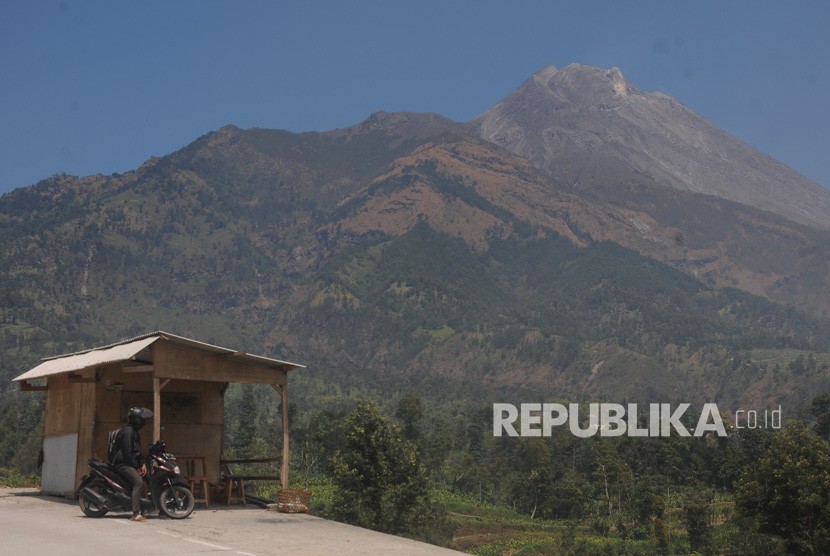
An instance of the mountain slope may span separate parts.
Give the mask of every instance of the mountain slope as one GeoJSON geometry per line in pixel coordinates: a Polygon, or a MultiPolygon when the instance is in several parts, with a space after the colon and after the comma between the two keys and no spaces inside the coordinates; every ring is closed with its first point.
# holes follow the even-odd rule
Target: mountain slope
{"type": "Polygon", "coordinates": [[[830,191],[759,152],[719,129],[669,96],[660,93],[644,94],[626,81],[618,69],[604,70],[587,66],[570,65],[561,70],[551,66],[542,69],[502,101],[469,122],[484,138],[526,158],[556,180],[575,188],[589,188],[599,184],[639,183],[664,185],[686,191],[713,195],[779,214],[795,222],[830,230],[830,191]]]}
{"type": "MultiPolygon", "coordinates": [[[[819,315],[830,309],[830,233],[799,225],[780,217],[729,200],[652,185],[595,186],[577,191],[555,183],[520,158],[469,137],[454,136],[458,138],[424,143],[409,155],[397,159],[387,171],[361,189],[356,189],[343,206],[336,226],[341,235],[399,234],[425,218],[435,228],[464,239],[471,247],[483,253],[494,238],[504,238],[530,227],[540,234],[554,232],[583,247],[597,241],[610,240],[667,263],[715,287],[736,287],[819,315]],[[466,201],[466,205],[444,205],[436,185],[466,201]]],[[[328,241],[341,241],[332,226],[324,230],[328,241]]]]}
{"type": "MultiPolygon", "coordinates": [[[[759,298],[728,289],[714,290],[705,282],[619,245],[655,246],[690,252],[711,247],[707,233],[741,236],[740,229],[696,230],[698,219],[716,220],[726,210],[754,233],[754,219],[771,226],[766,213],[723,200],[675,191],[694,211],[674,227],[649,216],[650,204],[678,200],[632,191],[630,205],[605,203],[552,182],[525,160],[466,133],[462,127],[432,115],[378,114],[360,126],[328,133],[299,134],[228,127],[205,136],[181,150],[123,175],[83,178],[57,177],[0,198],[0,237],[2,241],[2,380],[7,380],[40,356],[71,351],[156,329],[167,329],[209,341],[310,364],[308,375],[327,383],[397,392],[404,383],[444,396],[530,391],[578,397],[714,397],[735,404],[746,395],[800,401],[827,382],[826,372],[817,370],[793,383],[788,373],[763,368],[733,378],[727,370],[733,356],[772,346],[821,351],[827,343],[824,324],[759,298]]],[[[781,221],[782,229],[803,234],[798,243],[819,232],[781,221]]]]}

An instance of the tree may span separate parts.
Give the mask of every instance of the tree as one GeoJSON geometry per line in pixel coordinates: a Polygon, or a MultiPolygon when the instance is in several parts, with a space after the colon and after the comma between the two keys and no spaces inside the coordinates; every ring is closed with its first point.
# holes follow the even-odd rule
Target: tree
{"type": "Polygon", "coordinates": [[[813,419],[812,430],[819,436],[826,440],[830,440],[830,394],[822,394],[811,401],[810,411],[813,419]]]}
{"type": "Polygon", "coordinates": [[[799,554],[830,553],[830,445],[814,434],[800,421],[794,421],[775,437],[766,453],[753,468],[747,469],[740,480],[736,494],[736,504],[739,512],[748,517],[755,517],[760,530],[774,534],[785,541],[789,552],[799,554]]]}
{"type": "Polygon", "coordinates": [[[257,412],[257,404],[255,396],[254,388],[252,384],[244,384],[242,388],[242,395],[237,426],[232,439],[231,444],[237,456],[246,457],[254,455],[249,453],[256,438],[257,412]]]}
{"type": "Polygon", "coordinates": [[[790,371],[795,375],[800,375],[806,372],[807,368],[805,364],[805,359],[803,354],[800,354],[794,361],[790,362],[789,367],[790,371]]]}
{"type": "Polygon", "coordinates": [[[698,487],[687,495],[683,505],[684,509],[684,519],[687,531],[690,548],[691,552],[709,553],[711,549],[711,508],[713,497],[712,493],[705,488],[698,487]]]}
{"type": "Polygon", "coordinates": [[[424,415],[423,408],[420,398],[416,391],[410,391],[399,402],[395,417],[403,423],[403,435],[408,440],[415,440],[419,438],[421,434],[421,421],[424,415]]]}
{"type": "Polygon", "coordinates": [[[345,445],[333,458],[336,488],[333,503],[334,517],[350,523],[385,532],[397,534],[416,528],[420,520],[428,514],[425,509],[428,505],[428,485],[424,467],[420,464],[414,444],[402,438],[398,426],[385,416],[374,402],[365,400],[357,403],[355,410],[346,419],[342,428],[345,445]]]}
{"type": "Polygon", "coordinates": [[[655,495],[653,501],[653,509],[655,517],[654,522],[654,536],[657,541],[660,553],[668,553],[670,538],[667,526],[665,520],[665,500],[663,496],[659,495],[655,495]]]}
{"type": "Polygon", "coordinates": [[[537,516],[540,506],[544,506],[549,496],[549,491],[554,485],[552,450],[550,444],[541,438],[527,439],[517,446],[515,462],[513,471],[508,480],[510,487],[510,497],[514,508],[522,512],[528,513],[532,519],[537,516]]]}

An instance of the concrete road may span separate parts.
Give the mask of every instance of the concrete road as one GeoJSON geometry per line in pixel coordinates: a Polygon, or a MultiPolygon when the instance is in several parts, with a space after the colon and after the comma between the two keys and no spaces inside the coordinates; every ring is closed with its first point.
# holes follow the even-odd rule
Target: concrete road
{"type": "Polygon", "coordinates": [[[120,556],[182,556],[221,553],[246,556],[283,555],[401,555],[405,556],[442,555],[457,555],[461,553],[410,540],[375,532],[303,514],[287,514],[264,510],[254,506],[212,506],[207,509],[198,507],[188,519],[180,520],[152,517],[145,523],[129,522],[125,513],[109,514],[101,518],[88,518],[83,515],[76,501],[41,495],[33,489],[0,489],[0,552],[5,554],[34,555],[88,556],[98,554],[116,554],[120,556]]]}

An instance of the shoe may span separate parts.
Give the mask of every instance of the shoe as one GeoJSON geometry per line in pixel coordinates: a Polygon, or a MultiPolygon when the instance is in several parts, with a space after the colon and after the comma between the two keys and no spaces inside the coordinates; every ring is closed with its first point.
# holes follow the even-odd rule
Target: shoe
{"type": "Polygon", "coordinates": [[[142,522],[146,522],[147,520],[143,515],[139,514],[134,514],[130,519],[130,521],[142,522]]]}

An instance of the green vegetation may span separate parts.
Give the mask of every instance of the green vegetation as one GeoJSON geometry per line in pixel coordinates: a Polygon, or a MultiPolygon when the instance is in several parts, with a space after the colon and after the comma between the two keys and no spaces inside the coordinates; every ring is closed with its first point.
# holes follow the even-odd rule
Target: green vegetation
{"type": "MultiPolygon", "coordinates": [[[[576,438],[561,430],[549,438],[495,438],[478,422],[460,423],[453,434],[417,409],[423,402],[412,391],[399,398],[396,413],[400,428],[373,402],[358,400],[333,413],[323,410],[295,428],[294,487],[312,489],[312,513],[404,535],[479,555],[533,554],[538,555],[631,553],[644,554],[724,554],[823,553],[830,531],[830,521],[825,516],[830,485],[830,445],[810,430],[821,423],[815,416],[810,427],[795,420],[781,430],[732,430],[727,438],[576,438]],[[319,419],[326,422],[325,429],[307,427],[319,419]],[[408,428],[412,440],[403,437],[408,428]]],[[[261,486],[264,497],[275,497],[278,484],[261,486]]]]}
{"type": "Polygon", "coordinates": [[[808,430],[802,423],[794,422],[784,431],[776,436],[767,451],[754,467],[745,471],[738,485],[736,498],[740,512],[748,518],[757,522],[757,529],[783,539],[789,553],[808,554],[820,554],[830,552],[830,444],[808,430]]]}
{"type": "Polygon", "coordinates": [[[0,487],[5,488],[35,488],[39,486],[40,482],[40,476],[36,474],[25,475],[21,475],[18,471],[1,467],[0,468],[0,487]]]}
{"type": "Polygon", "coordinates": [[[342,427],[343,447],[332,459],[335,487],[330,513],[335,519],[381,531],[396,534],[406,533],[417,537],[421,531],[435,538],[437,530],[444,529],[442,517],[430,500],[426,470],[420,462],[416,446],[401,436],[398,426],[385,417],[374,402],[358,401],[356,408],[346,419],[342,427]]]}

